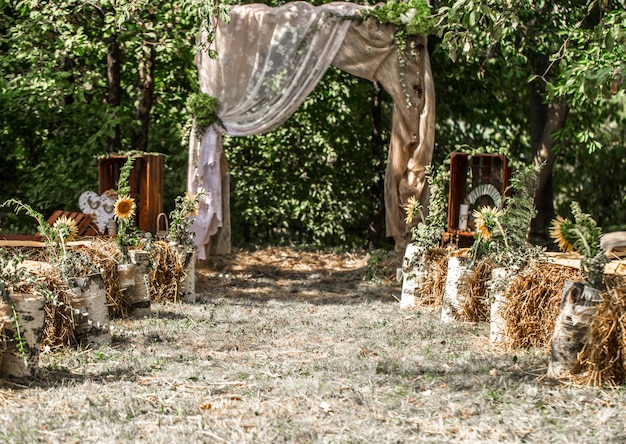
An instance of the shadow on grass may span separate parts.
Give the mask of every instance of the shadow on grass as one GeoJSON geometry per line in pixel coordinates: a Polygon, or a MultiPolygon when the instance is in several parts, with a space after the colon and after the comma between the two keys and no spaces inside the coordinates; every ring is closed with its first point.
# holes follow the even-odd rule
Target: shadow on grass
{"type": "Polygon", "coordinates": [[[347,304],[357,304],[374,300],[393,303],[398,301],[401,289],[399,284],[393,285],[388,282],[369,280],[365,279],[365,269],[345,271],[336,271],[320,268],[306,272],[296,271],[272,273],[265,271],[268,267],[255,266],[250,269],[243,269],[234,274],[223,275],[210,273],[205,270],[199,273],[196,288],[197,295],[199,302],[212,302],[218,299],[243,299],[259,302],[287,300],[307,302],[318,305],[347,304]]]}
{"type": "Polygon", "coordinates": [[[495,355],[489,354],[475,356],[460,362],[448,362],[444,360],[419,364],[414,361],[407,362],[401,358],[383,358],[376,364],[375,374],[387,377],[397,377],[404,380],[414,381],[414,392],[420,392],[433,387],[446,388],[451,391],[458,392],[471,392],[477,389],[487,387],[502,389],[507,389],[525,384],[536,384],[540,383],[544,386],[559,386],[560,382],[545,378],[548,363],[540,362],[531,358],[518,360],[517,356],[513,354],[495,355]]]}

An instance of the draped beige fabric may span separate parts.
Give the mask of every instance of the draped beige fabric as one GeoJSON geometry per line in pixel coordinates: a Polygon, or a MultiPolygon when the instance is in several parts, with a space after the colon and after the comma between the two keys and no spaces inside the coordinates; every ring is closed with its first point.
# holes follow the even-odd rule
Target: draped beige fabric
{"type": "Polygon", "coordinates": [[[393,41],[394,37],[394,26],[380,26],[374,19],[361,22],[353,22],[333,63],[338,68],[354,75],[374,81],[378,81],[394,100],[391,138],[385,180],[386,231],[387,237],[394,237],[397,246],[404,247],[410,238],[410,228],[405,224],[403,208],[409,196],[416,196],[426,209],[428,205],[428,189],[425,177],[425,167],[431,162],[434,145],[435,115],[435,93],[425,36],[418,37],[408,45],[405,51],[399,52],[393,41]]]}
{"type": "Polygon", "coordinates": [[[290,117],[318,83],[331,63],[340,69],[363,78],[380,82],[394,100],[392,136],[386,174],[386,202],[387,236],[393,236],[399,246],[406,244],[409,231],[404,221],[402,207],[408,197],[415,194],[426,207],[428,195],[424,177],[424,168],[431,160],[434,141],[434,90],[425,37],[415,40],[415,51],[399,55],[393,41],[394,27],[378,25],[375,20],[353,20],[363,6],[344,2],[337,2],[315,7],[305,2],[292,2],[276,9],[257,4],[232,7],[230,23],[218,23],[214,46],[220,57],[212,60],[204,50],[197,54],[200,90],[217,98],[219,102],[217,113],[221,122],[192,135],[190,142],[188,189],[190,193],[205,192],[198,215],[192,227],[201,260],[205,258],[204,247],[224,221],[221,184],[225,171],[219,166],[222,153],[221,134],[240,136],[265,133],[274,129],[290,117]]]}

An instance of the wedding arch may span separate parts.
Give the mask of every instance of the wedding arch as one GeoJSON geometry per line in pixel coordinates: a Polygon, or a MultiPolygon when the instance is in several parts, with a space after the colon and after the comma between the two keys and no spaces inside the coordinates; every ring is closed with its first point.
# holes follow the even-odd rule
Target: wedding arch
{"type": "MultiPolygon", "coordinates": [[[[343,2],[337,2],[315,7],[301,0],[274,8],[259,4],[232,6],[229,23],[219,22],[215,24],[215,37],[211,47],[219,54],[217,58],[211,58],[206,44],[196,56],[200,91],[218,99],[216,111],[219,122],[205,128],[191,130],[187,192],[194,194],[202,193],[198,215],[193,224],[199,259],[205,259],[207,254],[230,252],[230,219],[228,165],[223,152],[222,135],[243,136],[266,133],[278,127],[291,116],[313,90],[331,65],[356,76],[380,83],[393,99],[392,129],[385,178],[386,235],[394,238],[397,246],[405,246],[410,237],[410,230],[404,221],[403,207],[409,196],[415,196],[427,208],[428,198],[425,168],[431,161],[434,144],[435,94],[425,35],[415,37],[402,49],[398,49],[394,25],[384,25],[361,13],[366,6],[343,2]]],[[[206,32],[200,40],[206,43],[206,32]]]]}

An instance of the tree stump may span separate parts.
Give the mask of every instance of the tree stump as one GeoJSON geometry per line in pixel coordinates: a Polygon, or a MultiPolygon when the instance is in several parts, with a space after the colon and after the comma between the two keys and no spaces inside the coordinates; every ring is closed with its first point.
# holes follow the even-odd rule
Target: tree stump
{"type": "Polygon", "coordinates": [[[551,355],[547,375],[554,378],[561,378],[566,377],[574,373],[579,353],[584,345],[584,339],[601,300],[599,290],[588,286],[581,282],[565,281],[562,293],[559,315],[556,320],[555,327],[551,340],[551,355]]]}
{"type": "Polygon", "coordinates": [[[140,250],[129,250],[130,262],[135,265],[135,284],[131,286],[126,290],[130,306],[129,311],[130,317],[139,318],[150,315],[151,311],[151,304],[149,278],[150,256],[146,251],[140,250]]]}
{"type": "Polygon", "coordinates": [[[416,244],[410,243],[406,248],[402,266],[402,276],[403,280],[400,307],[402,309],[411,309],[415,307],[416,301],[420,294],[420,287],[424,281],[425,277],[425,257],[426,249],[416,244]]]}
{"type": "Polygon", "coordinates": [[[135,281],[136,267],[134,264],[118,264],[117,268],[118,270],[118,276],[121,290],[125,290],[130,287],[135,285],[135,281]]]}
{"type": "Polygon", "coordinates": [[[69,281],[74,295],[72,299],[72,308],[74,309],[75,331],[76,338],[81,345],[106,345],[111,343],[109,312],[106,302],[106,291],[104,281],[101,274],[95,274],[89,276],[74,278],[69,281]]]}
{"type": "Polygon", "coordinates": [[[3,334],[6,340],[0,367],[0,375],[9,377],[24,378],[34,377],[38,368],[39,352],[45,318],[44,303],[44,297],[40,295],[21,293],[13,293],[9,295],[13,303],[17,317],[18,330],[12,308],[8,303],[4,305],[4,312],[8,313],[3,317],[3,334]]]}
{"type": "Polygon", "coordinates": [[[510,277],[510,276],[506,268],[496,268],[492,270],[492,276],[490,284],[491,309],[490,310],[490,342],[494,344],[501,344],[506,336],[506,322],[502,314],[507,301],[503,294],[506,287],[505,283],[510,277]]]}
{"type": "Polygon", "coordinates": [[[467,295],[467,289],[464,288],[463,282],[463,278],[471,275],[473,271],[463,264],[463,258],[451,256],[448,261],[448,271],[446,281],[445,291],[442,303],[441,321],[445,323],[449,323],[456,320],[460,320],[467,295]]]}

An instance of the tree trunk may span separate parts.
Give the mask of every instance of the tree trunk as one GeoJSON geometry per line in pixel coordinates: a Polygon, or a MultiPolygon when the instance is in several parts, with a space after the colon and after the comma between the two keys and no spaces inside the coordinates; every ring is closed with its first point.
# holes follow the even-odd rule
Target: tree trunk
{"type": "Polygon", "coordinates": [[[568,106],[565,98],[556,100],[549,104],[545,104],[542,99],[541,88],[537,82],[533,82],[530,86],[530,117],[533,157],[535,166],[539,168],[535,198],[535,203],[537,214],[531,225],[531,239],[535,244],[547,245],[549,241],[548,228],[555,214],[553,199],[554,195],[553,176],[553,168],[555,157],[552,147],[554,143],[554,133],[564,127],[568,111],[568,106]]]}
{"type": "MultiPolygon", "coordinates": [[[[367,239],[369,246],[375,248],[379,247],[381,240],[384,235],[384,170],[383,176],[378,178],[370,187],[370,195],[372,204],[368,227],[367,239]]],[[[374,158],[378,158],[380,154],[385,152],[386,148],[383,143],[382,130],[382,90],[379,83],[375,81],[372,84],[372,132],[371,151],[374,158]]]]}
{"type": "Polygon", "coordinates": [[[136,111],[135,118],[140,124],[139,130],[134,134],[132,143],[133,149],[141,151],[147,151],[148,145],[148,138],[150,115],[153,101],[154,87],[154,65],[156,52],[153,46],[145,46],[143,48],[144,60],[140,61],[139,67],[140,93],[141,94],[138,107],[136,111]]]}
{"type": "MultiPolygon", "coordinates": [[[[535,203],[537,214],[531,225],[531,240],[535,243],[545,245],[549,244],[548,227],[555,214],[553,199],[554,190],[552,174],[555,156],[551,148],[554,143],[554,133],[564,127],[569,109],[566,98],[555,99],[552,103],[548,104],[543,103],[541,95],[543,91],[543,84],[537,81],[530,83],[531,125],[532,146],[535,166],[544,166],[540,169],[535,197],[535,203]]],[[[583,23],[584,29],[592,29],[599,24],[602,12],[597,1],[589,11],[583,23]]],[[[547,64],[547,60],[542,63],[547,64]]],[[[543,69],[537,71],[543,72],[543,69]]]]}
{"type": "Polygon", "coordinates": [[[121,152],[121,130],[118,113],[121,102],[121,63],[120,48],[116,36],[112,36],[108,41],[107,56],[107,66],[108,88],[107,102],[113,109],[113,116],[115,121],[114,136],[108,139],[108,152],[121,152]]]}

